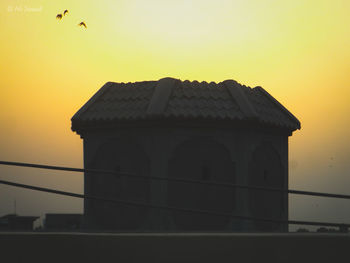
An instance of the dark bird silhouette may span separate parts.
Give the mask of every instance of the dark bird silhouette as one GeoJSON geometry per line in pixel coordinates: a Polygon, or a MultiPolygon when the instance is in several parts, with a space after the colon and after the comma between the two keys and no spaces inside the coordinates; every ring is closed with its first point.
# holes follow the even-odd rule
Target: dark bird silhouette
{"type": "Polygon", "coordinates": [[[63,15],[66,16],[64,15],[68,14],[68,10],[64,10],[63,15]]]}
{"type": "Polygon", "coordinates": [[[80,26],[84,26],[86,29],[87,27],[85,23],[86,22],[81,22],[77,25],[80,26]]]}
{"type": "Polygon", "coordinates": [[[56,17],[56,19],[61,20],[62,18],[62,14],[58,14],[56,17]]]}

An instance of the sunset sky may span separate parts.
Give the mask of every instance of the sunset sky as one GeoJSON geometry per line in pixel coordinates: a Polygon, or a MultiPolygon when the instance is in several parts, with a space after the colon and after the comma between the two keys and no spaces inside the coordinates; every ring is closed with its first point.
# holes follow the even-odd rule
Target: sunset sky
{"type": "MultiPolygon", "coordinates": [[[[252,87],[261,86],[277,99],[300,120],[302,128],[289,138],[289,183],[291,189],[297,189],[350,194],[350,0],[185,0],[51,1],[17,1],[1,0],[0,8],[0,160],[39,163],[77,167],[83,167],[83,152],[82,141],[78,135],[72,132],[70,118],[107,81],[121,82],[155,80],[168,76],[183,80],[214,81],[219,82],[230,78],[252,87]],[[70,11],[60,22],[54,17],[66,9],[70,11]],[[76,26],[80,21],[85,21],[87,29],[76,26]]],[[[14,199],[17,203],[17,213],[21,215],[42,215],[49,212],[82,212],[82,201],[70,198],[0,185],[0,216],[14,211],[14,199]]],[[[350,223],[350,201],[290,195],[290,219],[326,221],[350,223]]],[[[0,179],[77,192],[83,192],[83,174],[78,174],[23,168],[0,166],[0,179]]]]}

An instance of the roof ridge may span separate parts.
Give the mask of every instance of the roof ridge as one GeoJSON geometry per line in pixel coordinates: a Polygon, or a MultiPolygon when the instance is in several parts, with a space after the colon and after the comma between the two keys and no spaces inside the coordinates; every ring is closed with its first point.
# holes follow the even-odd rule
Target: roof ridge
{"type": "Polygon", "coordinates": [[[172,78],[167,77],[169,78],[163,78],[158,81],[156,86],[155,87],[149,104],[147,109],[146,114],[150,116],[158,116],[163,113],[167,106],[175,85],[175,82],[178,82],[179,80],[172,78]]]}
{"type": "Polygon", "coordinates": [[[259,117],[253,106],[242,90],[242,86],[237,82],[233,80],[226,80],[222,82],[223,86],[227,89],[232,98],[239,106],[239,107],[244,114],[248,118],[257,118],[259,117]]]}

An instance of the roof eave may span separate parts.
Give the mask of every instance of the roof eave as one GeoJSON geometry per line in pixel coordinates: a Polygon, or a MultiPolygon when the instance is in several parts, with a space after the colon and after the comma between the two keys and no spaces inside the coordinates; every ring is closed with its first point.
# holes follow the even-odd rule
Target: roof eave
{"type": "MultiPolygon", "coordinates": [[[[90,106],[92,104],[100,97],[101,97],[108,88],[112,85],[113,85],[113,82],[107,82],[82,106],[74,115],[71,119],[72,123],[74,122],[72,121],[79,119],[79,118],[90,106]]],[[[72,129],[74,132],[73,128],[72,129]]]]}
{"type": "Polygon", "coordinates": [[[88,134],[95,131],[110,131],[127,128],[169,128],[184,127],[189,128],[193,127],[198,128],[198,127],[205,128],[216,128],[220,127],[238,130],[244,130],[254,128],[260,130],[265,130],[271,132],[281,133],[290,136],[295,129],[291,127],[283,126],[273,123],[268,123],[258,122],[252,119],[243,119],[245,120],[237,119],[231,120],[227,119],[203,118],[199,119],[181,118],[175,117],[171,118],[167,117],[157,117],[138,120],[124,120],[102,121],[95,121],[81,122],[71,130],[75,131],[82,139],[88,134]]]}
{"type": "Polygon", "coordinates": [[[301,124],[299,120],[287,109],[279,102],[264,89],[260,86],[256,86],[258,87],[253,88],[259,91],[261,93],[266,97],[279,108],[280,108],[282,112],[283,112],[290,118],[295,122],[295,128],[292,129],[292,131],[299,130],[301,129],[301,124]]]}

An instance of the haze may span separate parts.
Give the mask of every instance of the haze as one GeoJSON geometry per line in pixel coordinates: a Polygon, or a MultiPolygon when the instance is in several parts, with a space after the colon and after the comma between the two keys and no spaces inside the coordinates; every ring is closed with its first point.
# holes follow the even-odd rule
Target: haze
{"type": "MultiPolygon", "coordinates": [[[[350,176],[350,108],[348,103],[350,96],[350,2],[346,0],[290,0],[286,1],[230,0],[178,0],[60,1],[13,1],[5,0],[0,2],[0,124],[0,160],[39,163],[77,167],[83,167],[82,140],[70,130],[70,117],[107,81],[123,82],[149,80],[155,80],[168,76],[184,80],[213,81],[219,82],[228,79],[234,79],[243,84],[253,87],[258,85],[263,87],[293,113],[301,121],[302,129],[294,133],[289,142],[290,173],[289,178],[290,189],[298,189],[349,194],[350,176]],[[70,12],[60,21],[55,19],[56,15],[66,9],[70,12]],[[87,29],[76,26],[80,21],[86,21],[87,29]]],[[[0,216],[14,211],[14,199],[17,203],[17,213],[21,215],[42,215],[49,212],[82,212],[82,200],[37,192],[0,185],[0,216]]],[[[290,195],[290,219],[326,221],[350,223],[350,202],[340,200],[290,195]]],[[[0,166],[0,179],[77,192],[83,192],[82,175],[77,174],[0,166]]]]}

